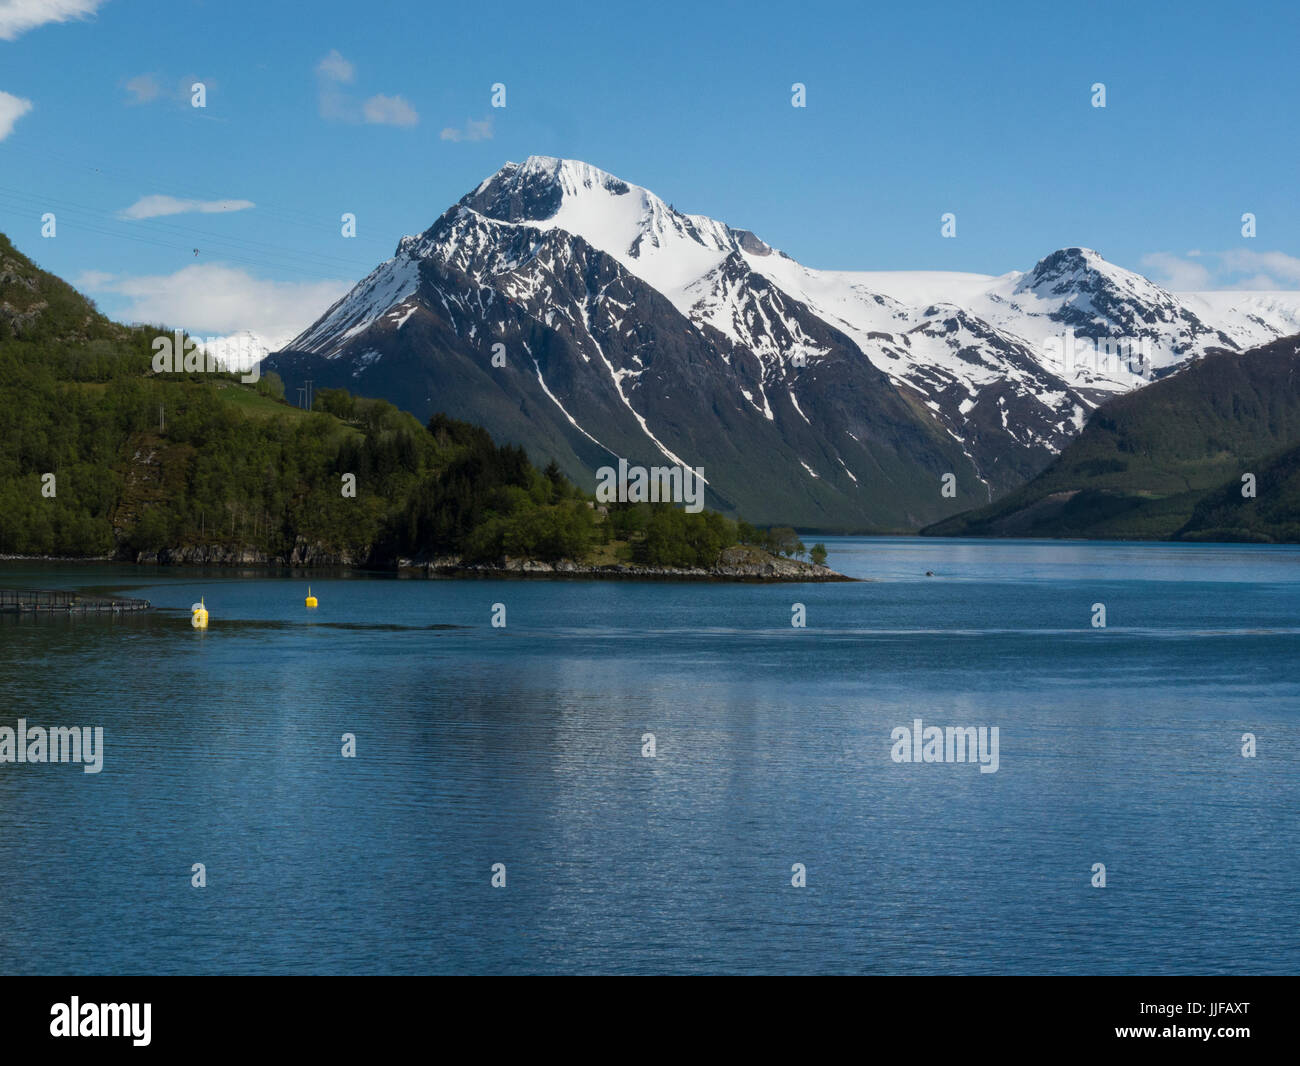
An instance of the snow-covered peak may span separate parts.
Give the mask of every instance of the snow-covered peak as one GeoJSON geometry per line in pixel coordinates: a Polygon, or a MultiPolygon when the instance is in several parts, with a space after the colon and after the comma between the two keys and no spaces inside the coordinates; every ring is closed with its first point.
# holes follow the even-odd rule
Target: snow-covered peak
{"type": "Polygon", "coordinates": [[[1075,297],[1079,294],[1108,291],[1127,298],[1163,304],[1174,303],[1172,295],[1142,276],[1107,261],[1097,251],[1087,248],[1071,247],[1057,250],[1039,260],[1032,270],[1019,276],[1013,290],[1013,296],[1029,295],[1045,300],[1075,297]]]}
{"type": "Polygon", "coordinates": [[[536,155],[528,157],[523,163],[509,162],[460,201],[461,206],[470,208],[488,217],[510,223],[543,222],[552,218],[568,200],[571,207],[574,200],[591,201],[627,195],[631,187],[610,174],[582,161],[536,155]]]}
{"type": "Polygon", "coordinates": [[[457,204],[496,222],[569,232],[618,260],[622,265],[685,308],[684,289],[744,245],[755,254],[771,254],[766,245],[748,231],[735,231],[708,216],[683,214],[652,192],[582,161],[545,156],[530,156],[522,163],[508,163],[457,204]]]}
{"type": "Polygon", "coordinates": [[[1070,247],[1056,250],[1038,261],[1032,270],[1022,276],[1016,291],[1037,290],[1050,286],[1075,283],[1088,276],[1091,271],[1109,272],[1113,269],[1096,250],[1080,247],[1070,247]]]}
{"type": "MultiPolygon", "coordinates": [[[[1046,255],[1028,273],[1005,275],[981,297],[969,302],[970,309],[990,323],[1023,337],[1040,350],[1047,341],[1067,330],[1091,343],[1145,344],[1141,378],[1161,373],[1213,347],[1233,347],[1238,343],[1218,327],[1217,316],[1205,318],[1180,298],[1141,275],[1109,262],[1093,249],[1068,246],[1046,255]]],[[[1104,389],[1128,389],[1136,383],[1130,374],[1103,371],[1091,384],[1104,389]]],[[[1245,347],[1271,339],[1274,333],[1261,323],[1257,323],[1245,347]]]]}
{"type": "Polygon", "coordinates": [[[588,185],[594,184],[621,183],[616,177],[584,161],[544,155],[529,155],[522,164],[507,163],[505,168],[513,168],[522,175],[534,175],[567,182],[588,185]]]}

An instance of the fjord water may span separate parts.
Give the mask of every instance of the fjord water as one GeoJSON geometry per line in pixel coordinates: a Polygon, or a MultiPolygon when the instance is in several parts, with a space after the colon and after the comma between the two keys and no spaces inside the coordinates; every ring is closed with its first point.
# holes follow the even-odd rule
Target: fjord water
{"type": "Polygon", "coordinates": [[[1300,964],[1300,848],[1300,552],[1295,547],[829,539],[830,564],[872,583],[776,586],[580,581],[450,581],[55,564],[0,564],[0,585],[119,590],[151,599],[155,611],[118,617],[0,618],[1,724],[104,726],[103,772],[70,765],[0,764],[0,971],[11,973],[519,972],[1294,973],[1300,964]],[[927,725],[999,726],[1000,766],[894,763],[890,730],[919,718],[927,725]],[[204,595],[212,617],[207,633],[190,629],[188,606],[204,595]],[[794,602],[807,607],[807,629],[790,626],[794,602]],[[806,864],[807,888],[791,887],[792,864],[806,864]],[[192,864],[205,863],[207,887],[191,888],[192,864]],[[340,757],[342,734],[356,735],[356,758],[340,757]],[[490,886],[492,864],[506,864],[506,888],[490,886]],[[1093,603],[1106,604],[1107,628],[1092,628],[1093,603]],[[490,626],[493,603],[506,605],[506,628],[490,626]],[[1259,738],[1256,758],[1240,754],[1246,732],[1259,738]],[[1093,864],[1105,863],[1107,887],[1092,888],[1093,864]],[[655,734],[657,757],[642,757],[643,733],[655,734]],[[308,580],[321,607],[303,609],[308,580]]]}

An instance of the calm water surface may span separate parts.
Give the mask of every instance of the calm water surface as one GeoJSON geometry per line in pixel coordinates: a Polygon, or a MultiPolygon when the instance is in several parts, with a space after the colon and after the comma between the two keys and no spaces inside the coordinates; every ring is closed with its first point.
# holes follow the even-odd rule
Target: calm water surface
{"type": "Polygon", "coordinates": [[[310,575],[319,610],[304,610],[307,577],[139,567],[0,563],[0,585],[112,589],[150,598],[156,610],[124,618],[0,619],[0,725],[102,725],[105,768],[0,764],[0,973],[513,972],[1294,973],[1300,966],[1300,549],[1262,546],[828,539],[831,565],[872,583],[790,586],[531,581],[454,581],[310,575]],[[890,730],[920,717],[928,724],[1000,727],[1000,768],[892,762],[890,730]],[[187,608],[202,595],[213,615],[207,633],[192,631],[187,608]],[[808,887],[790,887],[792,863],[806,864],[808,887]],[[506,864],[507,888],[490,887],[492,864],[506,864]],[[341,758],[341,734],[356,735],[357,758],[341,758]],[[190,887],[193,863],[206,864],[207,888],[190,887]],[[1258,737],[1258,757],[1242,758],[1242,733],[1258,737]],[[794,602],[806,605],[807,629],[790,627],[794,602]],[[1108,628],[1091,627],[1093,603],[1105,603],[1108,628]],[[493,603],[506,604],[507,627],[490,626],[493,603]],[[1089,885],[1096,862],[1108,870],[1105,890],[1089,885]],[[645,732],[656,735],[657,758],[640,755],[645,732]]]}

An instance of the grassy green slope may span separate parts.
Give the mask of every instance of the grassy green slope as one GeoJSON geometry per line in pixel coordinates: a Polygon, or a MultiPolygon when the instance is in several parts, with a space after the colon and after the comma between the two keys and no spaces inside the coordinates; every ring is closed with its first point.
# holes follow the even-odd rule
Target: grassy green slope
{"type": "Polygon", "coordinates": [[[1180,539],[1211,541],[1236,541],[1300,543],[1300,445],[1282,451],[1252,466],[1250,472],[1255,477],[1254,496],[1245,495],[1242,479],[1234,478],[1200,498],[1187,524],[1177,533],[1180,539]]]}

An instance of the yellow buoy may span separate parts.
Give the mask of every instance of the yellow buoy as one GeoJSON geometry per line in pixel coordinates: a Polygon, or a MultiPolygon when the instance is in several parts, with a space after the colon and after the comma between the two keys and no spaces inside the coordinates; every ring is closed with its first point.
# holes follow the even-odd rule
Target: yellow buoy
{"type": "Polygon", "coordinates": [[[191,612],[191,622],[193,627],[197,629],[208,629],[209,615],[202,598],[200,602],[192,605],[191,612]]]}
{"type": "Polygon", "coordinates": [[[316,608],[318,605],[318,599],[311,594],[311,590],[309,585],[308,593],[305,602],[305,606],[308,608],[316,608]]]}

